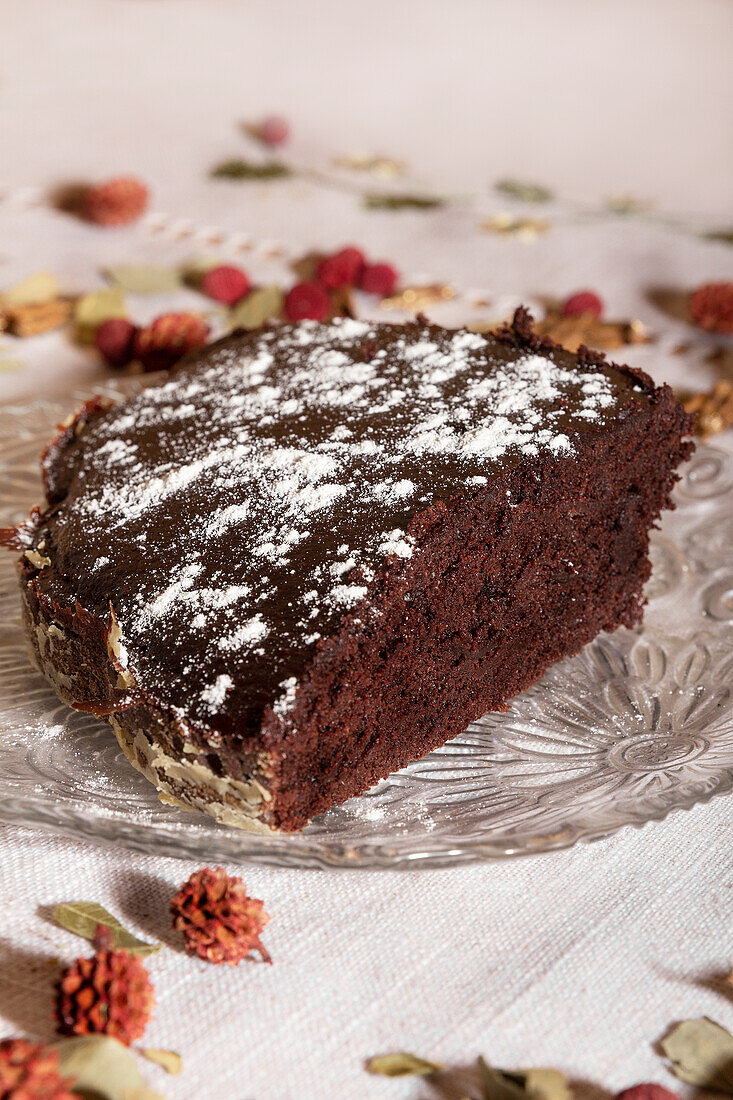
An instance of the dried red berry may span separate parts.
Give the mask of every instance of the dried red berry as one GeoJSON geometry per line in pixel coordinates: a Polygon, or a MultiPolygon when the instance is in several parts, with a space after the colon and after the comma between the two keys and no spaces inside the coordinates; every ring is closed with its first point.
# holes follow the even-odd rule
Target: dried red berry
{"type": "Polygon", "coordinates": [[[259,938],[269,917],[264,911],[262,901],[248,896],[243,882],[239,877],[229,876],[223,868],[205,868],[193,874],[172,899],[173,927],[183,933],[187,950],[208,961],[236,965],[254,950],[258,950],[264,962],[270,963],[272,959],[259,938]]]}
{"type": "Polygon", "coordinates": [[[733,334],[733,283],[729,282],[707,283],[697,289],[690,297],[690,312],[695,323],[701,328],[723,334],[733,334]]]}
{"type": "Polygon", "coordinates": [[[59,1052],[47,1050],[43,1045],[18,1038],[0,1041],[0,1100],[79,1100],[71,1090],[72,1081],[61,1077],[59,1073],[59,1052]]]}
{"type": "Polygon", "coordinates": [[[290,128],[289,124],[285,118],[275,115],[266,117],[257,127],[256,130],[257,135],[262,142],[271,146],[277,146],[285,143],[288,139],[290,135],[290,128]]]}
{"type": "Polygon", "coordinates": [[[339,289],[346,286],[354,286],[358,284],[365,266],[365,256],[358,248],[350,246],[322,259],[319,263],[316,272],[316,277],[319,283],[329,289],[339,289]]]}
{"type": "Polygon", "coordinates": [[[130,363],[134,357],[134,346],[138,329],[132,322],[124,318],[110,318],[100,324],[95,333],[94,340],[97,348],[109,366],[117,368],[123,367],[130,363]]]}
{"type": "Polygon", "coordinates": [[[318,283],[303,282],[293,286],[286,296],[284,305],[286,317],[293,322],[308,319],[319,321],[325,320],[330,310],[329,298],[325,290],[318,283]]]}
{"type": "Polygon", "coordinates": [[[398,273],[392,265],[384,262],[367,264],[362,273],[359,285],[362,290],[379,295],[381,297],[389,297],[394,291],[398,278],[398,273]]]}
{"type": "Polygon", "coordinates": [[[136,336],[134,350],[145,371],[154,371],[172,368],[187,352],[206,344],[209,332],[209,326],[199,315],[185,312],[161,314],[149,325],[139,330],[136,336]]]}
{"type": "Polygon", "coordinates": [[[135,221],[141,216],[147,207],[149,196],[148,188],[140,181],[132,177],[119,177],[87,188],[82,197],[82,211],[90,221],[103,226],[123,226],[135,221]]]}
{"type": "Polygon", "coordinates": [[[678,1095],[665,1087],[655,1083],[641,1083],[624,1090],[617,1094],[616,1100],[679,1100],[678,1095]]]}
{"type": "Polygon", "coordinates": [[[581,291],[575,293],[567,298],[564,302],[562,308],[562,314],[565,316],[573,316],[587,313],[598,319],[602,316],[604,308],[602,300],[595,292],[589,291],[581,291]]]}
{"type": "Polygon", "coordinates": [[[126,952],[103,949],[90,958],[80,958],[63,972],[57,987],[56,1015],[59,1031],[64,1035],[106,1034],[128,1045],[142,1036],[149,1021],[154,1000],[153,989],[147,970],[140,959],[126,952]]]}
{"type": "Polygon", "coordinates": [[[220,265],[206,272],[201,280],[200,288],[204,294],[215,300],[229,305],[233,305],[240,301],[248,292],[250,288],[250,279],[242,269],[232,265],[220,265]]]}

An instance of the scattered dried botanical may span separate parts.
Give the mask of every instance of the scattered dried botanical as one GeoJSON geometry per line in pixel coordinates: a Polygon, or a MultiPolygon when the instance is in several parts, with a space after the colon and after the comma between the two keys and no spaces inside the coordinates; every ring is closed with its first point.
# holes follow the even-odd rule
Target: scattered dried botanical
{"type": "Polygon", "coordinates": [[[96,939],[100,925],[110,932],[112,948],[124,950],[131,954],[145,957],[158,952],[161,948],[161,944],[149,944],[140,940],[126,930],[118,920],[103,907],[96,902],[81,901],[71,903],[57,904],[54,910],[54,918],[63,928],[92,942],[96,939]]]}
{"type": "Polygon", "coordinates": [[[88,293],[79,298],[74,305],[73,316],[76,340],[80,343],[92,343],[97,329],[104,321],[115,318],[127,318],[127,308],[121,289],[117,287],[108,287],[88,293]]]}
{"type": "Polygon", "coordinates": [[[672,1070],[678,1078],[690,1084],[713,1091],[733,1092],[733,1036],[728,1030],[706,1017],[678,1023],[661,1042],[661,1047],[671,1063],[672,1070]]]}
{"type": "Polygon", "coordinates": [[[182,1067],[182,1057],[176,1052],[164,1049],[150,1048],[140,1048],[140,1053],[148,1060],[160,1066],[168,1073],[172,1075],[178,1075],[182,1067]]]}
{"type": "Polygon", "coordinates": [[[279,161],[257,162],[252,162],[241,159],[235,158],[223,162],[213,168],[210,173],[211,177],[215,179],[242,180],[264,180],[287,177],[292,174],[291,169],[285,164],[279,161]]]}
{"type": "Polygon", "coordinates": [[[443,1064],[426,1060],[407,1052],[395,1052],[369,1058],[364,1065],[369,1074],[391,1077],[414,1076],[426,1076],[444,1069],[443,1064]]]}
{"type": "Polygon", "coordinates": [[[55,275],[46,271],[41,271],[30,276],[15,285],[0,295],[0,307],[34,305],[57,299],[60,295],[60,285],[55,275]]]}
{"type": "Polygon", "coordinates": [[[510,178],[498,181],[494,186],[496,191],[525,202],[540,203],[549,201],[553,196],[552,192],[544,186],[529,182],[510,178]]]}
{"type": "Polygon", "coordinates": [[[181,272],[178,268],[174,268],[144,264],[126,264],[107,269],[106,274],[116,286],[131,293],[145,295],[150,294],[167,293],[178,289],[182,286],[183,278],[181,272]]]}
{"type": "Polygon", "coordinates": [[[629,344],[635,344],[649,342],[649,336],[643,324],[639,320],[612,322],[600,321],[593,313],[567,315],[551,310],[534,328],[539,335],[549,337],[568,351],[576,352],[579,346],[583,345],[605,351],[615,350],[629,344]]]}
{"type": "Polygon", "coordinates": [[[571,1100],[571,1094],[565,1077],[559,1070],[540,1068],[512,1071],[503,1071],[490,1066],[480,1055],[477,1062],[483,1093],[483,1100],[546,1100],[571,1100]]]}
{"type": "Polygon", "coordinates": [[[71,1091],[74,1081],[61,1075],[58,1052],[38,1043],[34,1043],[22,1038],[12,1038],[0,1041],[0,1096],[5,1100],[69,1100],[75,1100],[76,1094],[71,1091]]]}
{"type": "MultiPolygon", "coordinates": [[[[56,1017],[60,1034],[68,1035],[104,1034],[128,1045],[142,1036],[149,1021],[154,1001],[153,988],[148,973],[140,959],[123,951],[113,951],[105,948],[98,950],[92,958],[80,958],[64,970],[57,986],[56,1017]]],[[[106,929],[102,929],[109,938],[111,933],[106,929]]]]}
{"type": "Polygon", "coordinates": [[[280,286],[273,285],[258,288],[250,292],[245,299],[232,308],[228,315],[228,328],[256,329],[268,321],[280,318],[283,312],[284,294],[280,286]]]}
{"type": "Polygon", "coordinates": [[[606,198],[605,205],[608,210],[614,213],[622,215],[626,215],[646,212],[651,208],[652,204],[649,200],[640,198],[632,195],[611,195],[606,198]]]}
{"type": "Polygon", "coordinates": [[[706,330],[729,335],[733,334],[733,282],[710,282],[699,287],[691,294],[689,302],[690,314],[695,324],[706,330]]]}
{"type": "Polygon", "coordinates": [[[517,217],[507,213],[501,213],[481,221],[480,226],[483,230],[502,236],[515,236],[524,243],[532,243],[539,235],[548,231],[551,223],[538,219],[517,217]]]}
{"type": "Polygon", "coordinates": [[[712,391],[678,395],[687,412],[697,416],[695,433],[704,439],[721,432],[733,425],[733,382],[726,380],[720,380],[713,386],[712,391]]]}
{"type": "Polygon", "coordinates": [[[705,232],[701,235],[702,239],[715,242],[733,245],[733,228],[721,228],[705,232]]]}
{"type": "Polygon", "coordinates": [[[409,286],[404,288],[397,294],[390,297],[383,298],[380,304],[383,309],[397,309],[409,312],[418,311],[432,305],[449,300],[455,297],[455,289],[448,284],[427,284],[409,286]]]}
{"type": "Polygon", "coordinates": [[[264,962],[271,963],[272,959],[261,941],[261,934],[269,918],[261,901],[248,895],[240,877],[228,875],[223,868],[204,868],[190,876],[170,901],[174,928],[183,934],[187,950],[212,963],[225,963],[231,966],[237,965],[255,950],[259,952],[264,962]]]}
{"type": "Polygon", "coordinates": [[[438,208],[445,204],[445,199],[435,196],[408,194],[392,194],[375,192],[364,195],[362,204],[368,209],[396,211],[407,210],[428,210],[438,208]]]}
{"type": "Polygon", "coordinates": [[[10,334],[19,337],[31,337],[58,328],[67,322],[72,315],[73,303],[68,299],[58,298],[39,303],[7,306],[0,315],[4,320],[4,326],[10,334]]]}
{"type": "Polygon", "coordinates": [[[123,1044],[108,1036],[86,1036],[59,1041],[47,1048],[58,1054],[60,1071],[75,1079],[74,1089],[81,1095],[93,1097],[98,1100],[164,1100],[160,1095],[147,1090],[134,1056],[123,1044]]]}
{"type": "Polygon", "coordinates": [[[344,155],[334,158],[332,162],[334,166],[360,172],[368,173],[383,178],[393,178],[404,174],[407,167],[406,162],[383,156],[376,156],[353,154],[355,155],[344,155]]]}

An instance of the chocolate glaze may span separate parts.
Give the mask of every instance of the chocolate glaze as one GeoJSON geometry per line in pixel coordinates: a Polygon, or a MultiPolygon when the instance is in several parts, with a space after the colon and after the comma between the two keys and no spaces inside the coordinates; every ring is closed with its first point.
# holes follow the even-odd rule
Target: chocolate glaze
{"type": "Polygon", "coordinates": [[[323,326],[307,323],[232,337],[202,351],[168,381],[107,410],[95,408],[79,433],[67,432],[46,456],[46,476],[50,506],[36,524],[32,544],[54,563],[36,576],[39,593],[63,607],[78,603],[105,620],[112,605],[122,632],[122,659],[148,696],[196,726],[241,739],[257,731],[268,704],[287,705],[287,688],[349,612],[369,623],[370,586],[392,554],[407,559],[421,551],[411,520],[436,501],[475,494],[498,472],[538,453],[558,463],[572,461],[576,442],[649,402],[645,382],[631,372],[507,337],[497,339],[425,325],[372,325],[348,320],[323,326]]]}

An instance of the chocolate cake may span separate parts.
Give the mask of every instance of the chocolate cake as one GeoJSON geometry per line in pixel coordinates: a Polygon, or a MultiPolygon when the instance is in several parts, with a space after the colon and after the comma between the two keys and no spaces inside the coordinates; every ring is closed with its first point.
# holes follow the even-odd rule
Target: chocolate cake
{"type": "Polygon", "coordinates": [[[39,666],[65,702],[109,720],[129,761],[156,785],[163,800],[207,812],[225,824],[290,831],[454,736],[482,714],[498,708],[599,632],[641,620],[643,585],[649,575],[648,531],[669,502],[677,465],[691,452],[689,419],[667,386],[656,388],[647,376],[582,349],[576,357],[535,336],[522,310],[513,325],[491,337],[417,322],[402,326],[349,320],[278,327],[228,338],[197,353],[169,379],[111,407],[99,399],[88,403],[64,426],[43,457],[47,502],[4,540],[22,552],[20,571],[29,635],[39,666]]]}

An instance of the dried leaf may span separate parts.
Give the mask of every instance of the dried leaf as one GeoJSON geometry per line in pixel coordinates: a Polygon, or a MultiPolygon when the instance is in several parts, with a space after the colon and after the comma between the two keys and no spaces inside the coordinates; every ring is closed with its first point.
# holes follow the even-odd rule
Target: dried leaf
{"type": "Polygon", "coordinates": [[[171,292],[181,287],[183,281],[180,269],[142,264],[117,265],[107,270],[106,274],[119,287],[131,293],[140,294],[153,294],[171,292]]]}
{"type": "Polygon", "coordinates": [[[549,337],[568,351],[575,352],[581,344],[604,351],[616,350],[626,345],[650,342],[650,338],[643,324],[638,321],[629,321],[607,322],[598,320],[592,312],[565,316],[552,310],[534,327],[539,335],[549,337]]]}
{"type": "Polygon", "coordinates": [[[504,1071],[493,1068],[480,1055],[478,1065],[482,1083],[484,1100],[546,1100],[571,1100],[571,1093],[564,1075],[558,1070],[546,1068],[534,1068],[526,1070],[504,1071]]]}
{"type": "Polygon", "coordinates": [[[605,203],[607,209],[617,214],[624,215],[628,215],[636,213],[641,213],[649,210],[652,204],[649,200],[641,199],[632,195],[611,195],[606,198],[605,203]]]}
{"type": "Polygon", "coordinates": [[[452,299],[455,295],[455,289],[448,284],[429,284],[409,286],[404,288],[397,294],[381,300],[381,307],[385,309],[397,309],[410,312],[417,311],[434,304],[452,299]]]}
{"type": "Polygon", "coordinates": [[[733,1093],[733,1034],[707,1017],[684,1021],[674,1027],[661,1043],[663,1051],[672,1064],[672,1070],[678,1078],[690,1084],[711,1090],[733,1093]]]}
{"type": "Polygon", "coordinates": [[[61,1040],[50,1045],[50,1049],[58,1052],[60,1061],[59,1068],[60,1076],[74,1078],[74,1092],[94,1100],[142,1100],[145,1083],[134,1057],[130,1050],[116,1039],[101,1035],[92,1035],[61,1040]]]}
{"type": "Polygon", "coordinates": [[[540,203],[549,201],[553,196],[552,192],[544,186],[511,178],[498,181],[495,185],[495,190],[501,193],[525,202],[540,203]]]}
{"type": "Polygon", "coordinates": [[[140,1048],[140,1053],[148,1060],[160,1066],[168,1073],[172,1075],[178,1075],[182,1067],[182,1060],[180,1055],[176,1052],[164,1049],[148,1048],[140,1048]]]}
{"type": "Polygon", "coordinates": [[[23,360],[16,358],[6,357],[8,358],[0,358],[0,373],[10,373],[24,368],[25,364],[23,360]]]}
{"type": "Polygon", "coordinates": [[[697,416],[695,433],[704,439],[721,432],[733,425],[733,382],[726,380],[720,380],[713,387],[712,391],[678,395],[687,412],[697,416]]]}
{"type": "Polygon", "coordinates": [[[112,318],[127,317],[127,310],[123,295],[120,289],[115,287],[110,287],[88,293],[77,300],[74,309],[73,317],[76,328],[76,340],[81,343],[92,343],[96,329],[105,321],[112,318]]]}
{"type": "Polygon", "coordinates": [[[355,155],[344,155],[334,158],[332,162],[334,166],[371,174],[384,178],[393,178],[405,173],[407,165],[403,162],[392,158],[381,156],[374,156],[354,154],[355,155]]]}
{"type": "Polygon", "coordinates": [[[443,1064],[428,1061],[406,1052],[396,1052],[379,1056],[375,1056],[367,1060],[365,1067],[367,1071],[372,1074],[390,1077],[398,1077],[415,1075],[424,1076],[437,1072],[444,1068],[443,1064]]]}
{"type": "Polygon", "coordinates": [[[729,244],[733,244],[733,228],[720,229],[712,230],[701,234],[702,239],[714,242],[729,244]]]}
{"type": "Polygon", "coordinates": [[[20,337],[27,337],[46,332],[59,327],[67,322],[72,313],[72,303],[67,299],[58,298],[38,303],[8,306],[4,309],[4,326],[12,335],[20,337]]]}
{"type": "Polygon", "coordinates": [[[485,231],[494,233],[503,236],[516,236],[525,243],[533,242],[539,235],[548,231],[550,227],[549,222],[537,219],[516,217],[507,213],[501,213],[480,222],[480,227],[485,231]]]}
{"type": "Polygon", "coordinates": [[[123,950],[135,955],[146,956],[159,952],[161,944],[148,944],[129,933],[116,918],[100,905],[94,902],[81,901],[57,905],[54,910],[54,918],[63,928],[92,942],[98,925],[102,925],[110,931],[114,948],[123,950]]]}
{"type": "Polygon", "coordinates": [[[378,209],[396,211],[411,209],[416,210],[425,210],[438,208],[445,204],[445,200],[436,196],[432,196],[405,194],[368,193],[363,196],[363,205],[368,209],[378,209]]]}
{"type": "Polygon", "coordinates": [[[236,328],[255,329],[263,325],[266,321],[280,317],[283,307],[284,297],[282,289],[275,285],[255,289],[229,311],[228,320],[228,327],[232,329],[236,328]]]}
{"type": "Polygon", "coordinates": [[[42,271],[28,277],[11,288],[0,296],[3,305],[21,306],[41,304],[60,297],[60,287],[56,276],[51,273],[42,271]]]}
{"type": "Polygon", "coordinates": [[[217,179],[242,180],[262,180],[287,177],[292,174],[291,169],[285,164],[279,161],[253,162],[235,158],[221,163],[213,168],[210,173],[211,177],[217,179]]]}

